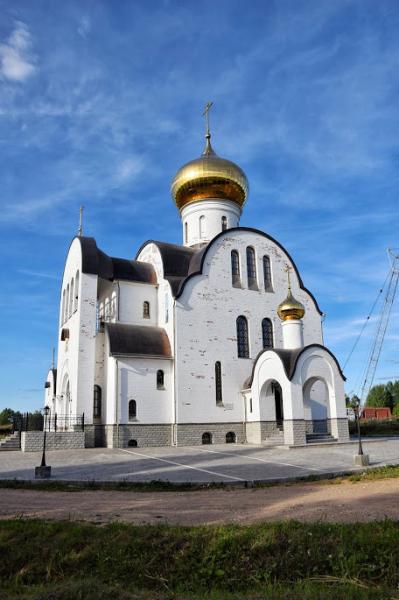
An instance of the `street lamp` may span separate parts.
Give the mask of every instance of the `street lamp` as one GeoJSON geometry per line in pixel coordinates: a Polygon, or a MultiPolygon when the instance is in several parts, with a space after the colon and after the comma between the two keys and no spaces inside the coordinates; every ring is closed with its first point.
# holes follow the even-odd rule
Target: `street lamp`
{"type": "Polygon", "coordinates": [[[354,456],[355,466],[369,466],[369,455],[364,454],[363,450],[361,437],[360,420],[360,399],[354,408],[355,418],[357,426],[358,442],[358,454],[354,456]]]}
{"type": "Polygon", "coordinates": [[[46,447],[47,420],[50,412],[50,408],[46,405],[43,410],[44,418],[43,444],[43,448],[41,464],[39,467],[35,467],[35,479],[45,479],[51,477],[51,466],[46,466],[46,459],[45,455],[46,447]]]}

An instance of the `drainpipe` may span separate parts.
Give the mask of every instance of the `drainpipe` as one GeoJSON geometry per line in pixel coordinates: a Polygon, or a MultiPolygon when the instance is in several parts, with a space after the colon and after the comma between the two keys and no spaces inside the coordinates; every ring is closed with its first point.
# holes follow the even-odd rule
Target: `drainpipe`
{"type": "Polygon", "coordinates": [[[246,395],[244,394],[242,394],[243,399],[244,403],[244,443],[246,444],[248,443],[247,436],[247,402],[246,395]]]}
{"type": "Polygon", "coordinates": [[[119,359],[115,358],[115,383],[114,381],[115,389],[116,414],[117,436],[117,446],[119,449],[119,428],[120,414],[119,405],[120,401],[119,396],[119,392],[118,371],[118,360],[119,359]]]}
{"type": "Polygon", "coordinates": [[[176,300],[174,297],[173,302],[172,310],[173,318],[173,356],[172,360],[173,376],[173,414],[172,437],[172,445],[177,447],[177,408],[176,385],[176,300]]]}

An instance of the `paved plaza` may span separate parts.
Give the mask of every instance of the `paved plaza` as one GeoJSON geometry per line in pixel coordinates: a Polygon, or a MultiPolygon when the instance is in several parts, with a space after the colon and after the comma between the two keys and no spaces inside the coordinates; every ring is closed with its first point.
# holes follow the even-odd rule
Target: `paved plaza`
{"type": "MultiPolygon", "coordinates": [[[[47,452],[47,462],[52,468],[52,479],[60,481],[143,482],[158,480],[180,483],[186,482],[199,483],[213,482],[231,484],[241,484],[254,481],[276,481],[307,476],[359,470],[354,466],[354,455],[357,451],[357,444],[327,445],[309,446],[305,448],[268,447],[236,444],[216,446],[108,449],[104,448],[47,452]]],[[[29,480],[34,479],[34,467],[40,464],[41,453],[25,453],[11,451],[0,453],[0,479],[14,479],[29,480]]],[[[384,440],[364,440],[364,452],[370,454],[370,467],[376,467],[391,464],[399,464],[399,438],[388,438],[384,440]]]]}

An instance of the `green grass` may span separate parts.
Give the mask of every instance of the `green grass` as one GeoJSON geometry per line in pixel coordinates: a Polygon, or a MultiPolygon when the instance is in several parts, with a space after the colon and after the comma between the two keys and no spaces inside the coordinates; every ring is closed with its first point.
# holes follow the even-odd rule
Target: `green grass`
{"type": "Polygon", "coordinates": [[[31,520],[0,521],[0,596],[9,599],[74,599],[99,600],[103,598],[140,600],[208,598],[217,600],[254,599],[329,599],[398,598],[399,572],[399,524],[388,520],[376,523],[336,524],[304,524],[292,522],[240,526],[234,525],[197,527],[141,526],[118,524],[99,526],[69,522],[47,522],[31,520]]]}

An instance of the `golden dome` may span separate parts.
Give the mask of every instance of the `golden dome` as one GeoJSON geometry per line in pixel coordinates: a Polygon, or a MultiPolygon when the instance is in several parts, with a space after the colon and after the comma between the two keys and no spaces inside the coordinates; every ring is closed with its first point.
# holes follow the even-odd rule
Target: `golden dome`
{"type": "Polygon", "coordinates": [[[305,313],[305,309],[302,303],[301,303],[293,297],[290,286],[289,288],[287,298],[282,302],[281,302],[277,309],[278,315],[282,321],[293,320],[297,320],[303,318],[305,313]]]}
{"type": "Polygon", "coordinates": [[[245,173],[233,162],[219,157],[214,151],[210,142],[210,134],[208,130],[206,137],[206,144],[203,154],[198,158],[189,162],[180,168],[173,180],[171,188],[172,195],[177,206],[180,211],[188,204],[206,199],[227,199],[235,202],[242,208],[248,194],[249,185],[245,173]]]}

